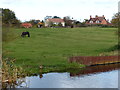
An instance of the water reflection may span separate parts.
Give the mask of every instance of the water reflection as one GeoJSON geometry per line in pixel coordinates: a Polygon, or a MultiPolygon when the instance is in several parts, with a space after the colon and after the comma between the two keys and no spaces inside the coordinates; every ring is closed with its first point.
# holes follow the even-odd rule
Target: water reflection
{"type": "Polygon", "coordinates": [[[43,69],[40,69],[39,74],[39,78],[42,78],[43,77],[42,70],[43,69]]]}
{"type": "Polygon", "coordinates": [[[16,83],[15,83],[11,85],[12,84],[9,84],[5,85],[9,88],[117,88],[118,86],[118,69],[120,69],[120,64],[111,64],[109,65],[105,65],[93,66],[82,69],[76,70],[68,70],[68,72],[62,73],[52,73],[42,74],[42,69],[40,69],[40,71],[39,75],[29,76],[24,77],[26,78],[21,78],[16,81],[16,83]]]}
{"type": "Polygon", "coordinates": [[[26,77],[26,83],[27,83],[29,88],[117,88],[118,86],[118,72],[117,70],[113,70],[113,71],[97,73],[95,74],[84,75],[77,77],[79,76],[70,77],[70,73],[51,73],[43,74],[43,76],[40,80],[39,76],[36,76],[26,77]]]}
{"type": "Polygon", "coordinates": [[[120,69],[120,64],[110,64],[106,65],[101,65],[93,66],[89,66],[83,69],[79,70],[74,70],[74,72],[70,72],[70,76],[78,76],[92,74],[97,73],[110,71],[120,69]]]}

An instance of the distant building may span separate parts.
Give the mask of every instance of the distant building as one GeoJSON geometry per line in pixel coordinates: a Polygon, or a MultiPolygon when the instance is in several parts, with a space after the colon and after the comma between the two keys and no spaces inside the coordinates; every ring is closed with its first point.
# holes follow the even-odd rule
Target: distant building
{"type": "Polygon", "coordinates": [[[44,23],[43,22],[39,22],[37,25],[38,28],[42,28],[44,25],[44,23]]]}
{"type": "Polygon", "coordinates": [[[101,17],[96,15],[94,18],[91,16],[90,15],[90,19],[85,23],[87,24],[91,24],[89,25],[95,24],[99,24],[108,25],[109,23],[105,18],[104,14],[102,17],[101,15],[101,17]]]}
{"type": "Polygon", "coordinates": [[[52,19],[54,17],[50,16],[47,16],[43,19],[46,21],[48,19],[52,19]]]}
{"type": "Polygon", "coordinates": [[[63,19],[57,18],[50,18],[52,19],[47,19],[45,22],[45,26],[46,26],[50,27],[51,25],[52,24],[57,25],[61,24],[64,28],[65,24],[65,23],[63,19]]]}
{"type": "Polygon", "coordinates": [[[32,24],[30,23],[23,23],[22,22],[21,27],[28,28],[32,27],[32,24]]]}

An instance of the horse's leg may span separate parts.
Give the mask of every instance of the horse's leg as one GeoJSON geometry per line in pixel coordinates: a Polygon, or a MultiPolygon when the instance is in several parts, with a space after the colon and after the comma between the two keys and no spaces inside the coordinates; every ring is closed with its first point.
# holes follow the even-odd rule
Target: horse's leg
{"type": "Polygon", "coordinates": [[[21,37],[24,37],[23,33],[22,35],[21,33],[21,37]]]}
{"type": "Polygon", "coordinates": [[[28,33],[28,37],[30,37],[29,31],[28,33]]]}

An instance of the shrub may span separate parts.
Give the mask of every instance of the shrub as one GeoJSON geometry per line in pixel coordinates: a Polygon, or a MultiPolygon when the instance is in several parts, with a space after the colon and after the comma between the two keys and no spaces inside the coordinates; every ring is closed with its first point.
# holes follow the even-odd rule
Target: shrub
{"type": "Polygon", "coordinates": [[[19,83],[16,83],[17,79],[23,76],[24,70],[23,71],[22,67],[17,67],[14,65],[15,59],[11,59],[8,58],[4,59],[3,58],[2,65],[2,84],[3,82],[2,86],[3,88],[7,88],[7,85],[4,83],[14,84],[15,85],[19,83]]]}
{"type": "Polygon", "coordinates": [[[3,27],[2,32],[2,41],[6,41],[4,42],[10,41],[16,38],[17,37],[16,33],[12,30],[10,29],[12,28],[9,28],[3,27]]]}

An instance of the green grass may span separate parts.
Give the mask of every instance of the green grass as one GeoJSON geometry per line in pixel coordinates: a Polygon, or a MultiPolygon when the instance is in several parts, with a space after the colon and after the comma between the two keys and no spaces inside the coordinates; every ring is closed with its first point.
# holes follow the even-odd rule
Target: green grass
{"type": "Polygon", "coordinates": [[[80,65],[76,64],[72,64],[68,63],[68,61],[69,57],[74,56],[98,56],[99,54],[104,52],[108,49],[115,46],[118,42],[116,33],[118,29],[116,28],[92,28],[88,27],[90,28],[40,28],[42,29],[36,28],[32,28],[28,29],[20,28],[19,29],[11,28],[11,31],[15,33],[16,33],[16,35],[13,41],[7,42],[3,42],[3,57],[15,58],[16,60],[15,64],[19,66],[25,67],[26,70],[31,70],[31,72],[37,72],[39,69],[39,65],[43,65],[44,69],[44,72],[46,72],[64,69],[67,68],[76,67],[74,66],[80,67],[80,65]],[[25,38],[20,37],[22,31],[29,31],[31,35],[31,37],[23,37],[25,38]]]}

